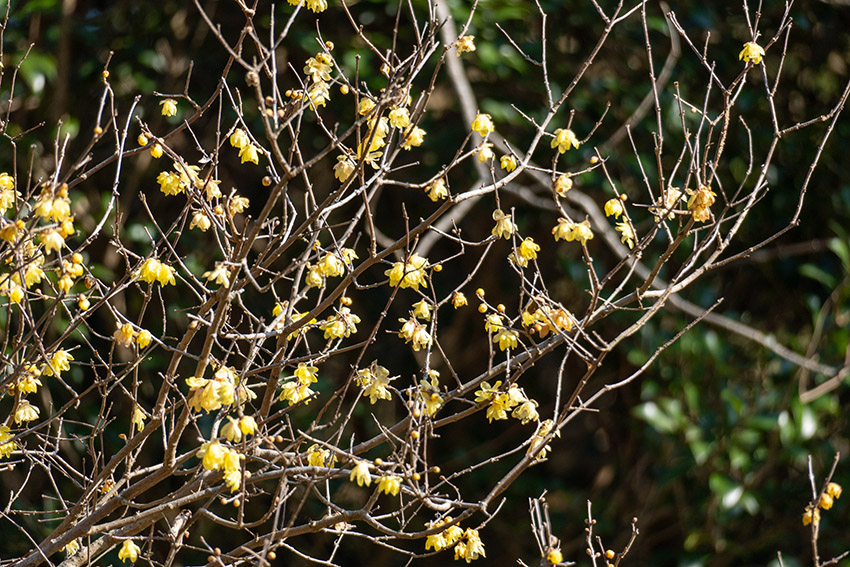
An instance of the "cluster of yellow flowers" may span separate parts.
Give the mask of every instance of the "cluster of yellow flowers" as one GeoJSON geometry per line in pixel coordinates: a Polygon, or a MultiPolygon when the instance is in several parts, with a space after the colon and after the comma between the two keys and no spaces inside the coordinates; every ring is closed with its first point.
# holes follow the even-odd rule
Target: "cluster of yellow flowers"
{"type": "Polygon", "coordinates": [[[135,343],[142,349],[146,348],[152,341],[152,336],[150,332],[144,329],[138,332],[136,332],[132,324],[128,323],[118,324],[117,329],[113,334],[113,340],[120,345],[128,348],[135,343]]]}
{"type": "Polygon", "coordinates": [[[347,338],[352,334],[357,332],[356,325],[360,323],[361,319],[346,306],[340,306],[336,313],[329,316],[326,320],[319,324],[319,328],[324,332],[324,338],[330,340],[342,338],[347,338]]]}
{"type": "Polygon", "coordinates": [[[558,224],[552,229],[552,233],[556,241],[563,239],[567,241],[578,241],[584,246],[588,241],[594,237],[592,230],[588,219],[580,223],[576,223],[563,217],[558,220],[558,224]]]}
{"type": "Polygon", "coordinates": [[[535,301],[530,302],[522,313],[522,323],[524,327],[529,328],[538,333],[540,338],[544,338],[551,332],[557,332],[561,331],[570,332],[573,327],[573,320],[571,314],[566,310],[560,306],[552,307],[542,297],[538,297],[535,301]]]}
{"type": "Polygon", "coordinates": [[[534,240],[530,237],[526,237],[520,244],[520,246],[508,257],[513,261],[520,266],[524,268],[528,266],[528,262],[537,258],[537,254],[540,250],[540,246],[534,242],[534,240]]]}
{"type": "Polygon", "coordinates": [[[429,266],[428,260],[414,253],[404,262],[397,262],[389,269],[384,272],[389,278],[389,284],[394,287],[407,288],[411,288],[418,291],[420,285],[427,288],[427,278],[426,271],[429,266]]]}
{"type": "Polygon", "coordinates": [[[175,269],[161,262],[155,258],[148,258],[139,269],[138,274],[139,279],[147,283],[151,283],[158,282],[161,286],[172,285],[176,285],[175,276],[175,269]]]}
{"type": "Polygon", "coordinates": [[[497,209],[492,213],[492,218],[496,223],[491,232],[492,235],[498,238],[510,239],[511,235],[518,229],[509,215],[506,215],[501,209],[497,209]]]}
{"type": "MultiPolygon", "coordinates": [[[[536,431],[529,442],[529,446],[527,450],[527,455],[531,455],[537,452],[536,459],[541,460],[545,459],[548,454],[551,450],[551,446],[545,442],[546,438],[551,432],[554,426],[554,420],[548,419],[539,423],[536,431]]],[[[555,436],[560,438],[560,431],[556,431],[555,436]]]]}
{"type": "Polygon", "coordinates": [[[322,289],[325,285],[327,277],[339,277],[344,275],[346,265],[351,269],[352,262],[359,257],[354,250],[350,248],[342,248],[339,253],[335,252],[326,252],[316,264],[308,264],[305,279],[305,283],[310,287],[322,289]]]}
{"type": "Polygon", "coordinates": [[[716,194],[707,186],[702,186],[696,191],[686,190],[690,196],[686,206],[691,212],[694,220],[698,222],[704,222],[710,219],[711,214],[710,207],[715,201],[716,194]]]}
{"type": "MultiPolygon", "coordinates": [[[[196,453],[196,457],[201,458],[203,467],[207,470],[223,470],[223,477],[226,484],[233,493],[241,487],[242,473],[241,464],[245,457],[235,449],[223,445],[217,440],[213,440],[202,444],[200,448],[196,453]]],[[[250,476],[250,472],[245,470],[245,477],[250,476]]]]}
{"type": "Polygon", "coordinates": [[[212,380],[199,377],[191,377],[186,379],[186,383],[190,388],[188,400],[190,407],[197,412],[203,410],[208,413],[233,404],[238,401],[240,404],[255,398],[255,394],[240,381],[234,368],[221,366],[214,372],[212,380]]]}
{"type": "Polygon", "coordinates": [[[236,128],[231,135],[229,139],[231,146],[239,150],[239,156],[241,163],[250,162],[255,164],[259,164],[259,155],[264,151],[252,143],[245,131],[240,128],[236,128]]]}
{"type": "Polygon", "coordinates": [[[328,6],[327,0],[287,0],[290,5],[295,6],[305,3],[307,8],[313,12],[318,13],[322,12],[326,10],[328,6]]]}
{"type": "Polygon", "coordinates": [[[402,327],[399,332],[399,337],[405,339],[405,343],[412,343],[412,347],[414,351],[418,351],[423,348],[428,348],[432,343],[432,338],[425,325],[419,322],[415,315],[407,319],[400,318],[399,322],[403,323],[402,327]]]}
{"type": "MultiPolygon", "coordinates": [[[[366,461],[358,460],[352,468],[349,478],[351,482],[355,482],[360,486],[370,486],[372,481],[371,475],[369,471],[372,465],[366,461]]],[[[402,477],[392,474],[384,474],[379,477],[378,484],[378,490],[388,495],[394,496],[399,494],[402,484],[402,477]]]]}
{"type": "Polygon", "coordinates": [[[830,482],[819,498],[816,505],[808,504],[802,517],[803,526],[811,524],[817,525],[820,521],[820,509],[827,510],[831,509],[836,499],[840,498],[842,492],[842,488],[838,483],[830,482]]]}
{"type": "Polygon", "coordinates": [[[309,400],[316,392],[309,387],[311,383],[317,383],[317,376],[318,368],[302,362],[298,366],[294,372],[294,376],[283,384],[280,400],[287,401],[290,406],[304,401],[305,404],[309,403],[309,400]]]}
{"type": "Polygon", "coordinates": [[[355,381],[363,390],[363,394],[369,397],[371,404],[375,404],[378,400],[389,400],[393,397],[387,387],[390,381],[389,372],[386,368],[377,364],[377,361],[373,361],[369,367],[358,370],[355,377],[355,381]]]}
{"type": "Polygon", "coordinates": [[[492,387],[486,380],[475,393],[475,399],[476,403],[490,402],[485,415],[490,423],[494,420],[506,420],[510,411],[511,416],[519,420],[523,424],[539,420],[539,415],[536,409],[538,405],[536,401],[527,397],[520,387],[513,383],[505,390],[501,389],[502,381],[497,381],[492,387]]]}
{"type": "Polygon", "coordinates": [[[486,557],[484,546],[477,529],[468,528],[465,530],[456,525],[452,524],[453,518],[448,516],[443,519],[429,523],[429,529],[447,526],[443,531],[431,535],[426,538],[425,549],[439,551],[454,545],[455,549],[454,556],[455,560],[463,559],[468,563],[480,557],[486,557]]]}
{"type": "Polygon", "coordinates": [[[421,379],[409,404],[413,414],[416,417],[420,416],[423,408],[429,417],[433,417],[444,402],[441,392],[439,380],[439,372],[433,369],[428,372],[427,378],[421,379]]]}

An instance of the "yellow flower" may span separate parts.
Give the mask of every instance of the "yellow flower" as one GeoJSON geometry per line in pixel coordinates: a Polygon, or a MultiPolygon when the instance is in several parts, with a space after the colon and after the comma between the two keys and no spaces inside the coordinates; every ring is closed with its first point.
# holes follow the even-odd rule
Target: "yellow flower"
{"type": "Polygon", "coordinates": [[[138,334],[136,338],[136,342],[140,349],[145,349],[152,341],[152,335],[149,331],[142,329],[138,334]]]}
{"type": "Polygon", "coordinates": [[[79,551],[80,547],[80,542],[79,538],[75,538],[77,539],[72,540],[60,549],[60,551],[65,551],[69,556],[73,556],[79,551]]]}
{"type": "Polygon", "coordinates": [[[337,162],[334,168],[334,175],[340,182],[344,183],[352,174],[356,169],[356,165],[355,161],[343,153],[337,157],[337,162]]]}
{"type": "Polygon", "coordinates": [[[423,299],[413,305],[413,315],[418,318],[428,321],[431,319],[431,305],[425,300],[423,299]]]}
{"type": "Polygon", "coordinates": [[[748,42],[744,44],[743,48],[739,54],[739,60],[747,62],[751,62],[756,65],[760,64],[765,53],[764,49],[755,42],[748,42]]]}
{"type": "Polygon", "coordinates": [[[133,344],[135,336],[135,331],[130,323],[126,323],[122,325],[119,325],[117,330],[113,333],[113,338],[120,346],[129,347],[133,344]]]}
{"type": "Polygon", "coordinates": [[[446,185],[445,178],[441,177],[430,184],[425,188],[425,190],[429,198],[434,202],[448,197],[448,190],[446,185]]]}
{"type": "Polygon", "coordinates": [[[518,332],[502,327],[493,337],[493,342],[499,344],[500,351],[503,351],[509,348],[514,349],[517,347],[518,332]]]}
{"type": "Polygon", "coordinates": [[[510,216],[506,215],[500,209],[496,209],[492,214],[492,218],[496,223],[490,234],[499,238],[509,239],[510,237],[515,231],[517,227],[512,221],[510,216]]]}
{"type": "Polygon", "coordinates": [[[716,194],[707,186],[700,186],[699,190],[692,193],[688,201],[687,206],[692,213],[693,219],[698,222],[704,222],[710,219],[710,207],[715,201],[716,194]]]}
{"type": "Polygon", "coordinates": [[[513,171],[517,168],[518,164],[516,157],[512,155],[503,155],[500,159],[500,167],[509,173],[513,171]]]}
{"type": "Polygon", "coordinates": [[[494,313],[487,316],[485,322],[485,329],[488,333],[492,333],[497,331],[503,327],[503,322],[501,316],[494,313]]]}
{"type": "Polygon", "coordinates": [[[399,494],[402,480],[400,476],[394,475],[384,475],[379,478],[378,490],[385,493],[385,494],[394,496],[399,494]]]}
{"type": "Polygon", "coordinates": [[[827,493],[823,493],[820,497],[818,503],[818,507],[827,510],[832,508],[834,500],[832,496],[827,493]]]}
{"type": "Polygon", "coordinates": [[[338,277],[344,275],[344,264],[341,258],[336,253],[326,253],[318,265],[319,265],[321,271],[325,276],[332,277],[338,277]]]}
{"type": "Polygon", "coordinates": [[[565,173],[558,177],[555,183],[555,190],[558,195],[563,197],[573,186],[573,181],[570,173],[565,173]]]}
{"type": "MultiPolygon", "coordinates": [[[[550,444],[543,446],[544,440],[550,433],[554,425],[553,420],[549,419],[539,423],[538,428],[534,435],[532,437],[527,450],[527,454],[530,455],[536,453],[536,460],[543,460],[551,450],[550,444]]],[[[555,436],[560,437],[560,431],[556,431],[555,436]]]]}
{"type": "Polygon", "coordinates": [[[338,313],[330,317],[318,326],[324,333],[324,339],[348,338],[353,333],[357,332],[356,324],[360,323],[360,318],[346,307],[340,307],[338,313]]]}
{"type": "Polygon", "coordinates": [[[842,488],[838,483],[830,482],[827,487],[825,492],[835,499],[840,498],[842,492],[842,488]]]}
{"type": "Polygon", "coordinates": [[[308,59],[303,70],[305,74],[309,75],[313,82],[325,82],[331,80],[331,73],[333,69],[332,65],[333,61],[332,57],[328,54],[322,52],[308,59]]]}
{"type": "Polygon", "coordinates": [[[673,211],[676,205],[682,197],[683,193],[678,187],[669,186],[666,191],[665,194],[657,199],[655,206],[648,208],[649,212],[655,215],[654,221],[657,222],[661,221],[660,215],[667,214],[667,219],[672,220],[675,216],[673,211]]]}
{"type": "Polygon", "coordinates": [[[169,284],[176,285],[174,276],[175,270],[171,267],[162,263],[159,263],[157,274],[157,280],[162,287],[169,284]]]}
{"type": "Polygon", "coordinates": [[[550,550],[547,554],[546,557],[547,562],[552,565],[556,565],[563,562],[563,555],[560,549],[555,548],[550,550]]]}
{"type": "Polygon", "coordinates": [[[162,106],[161,111],[161,115],[169,117],[177,115],[177,102],[173,99],[167,99],[158,103],[162,106]]]}
{"type": "Polygon", "coordinates": [[[463,555],[464,560],[468,563],[480,557],[486,557],[483,543],[480,538],[478,530],[467,528],[464,533],[464,537],[466,538],[466,545],[464,546],[463,555]]]}
{"type": "Polygon", "coordinates": [[[513,411],[511,415],[520,421],[524,425],[532,421],[539,421],[539,415],[536,409],[538,405],[536,401],[528,399],[526,399],[519,403],[513,411]]]}
{"type": "Polygon", "coordinates": [[[809,505],[806,508],[802,517],[802,522],[804,526],[814,523],[814,525],[818,525],[820,520],[820,510],[816,507],[809,505]]]}
{"type": "Polygon", "coordinates": [[[370,486],[371,482],[371,479],[369,471],[369,464],[365,461],[358,461],[350,473],[350,482],[357,482],[358,486],[370,486]]]}
{"type": "Polygon", "coordinates": [[[136,430],[141,431],[144,427],[144,422],[146,418],[144,412],[137,406],[135,406],[131,419],[131,422],[136,430]]]}
{"type": "Polygon", "coordinates": [[[240,148],[239,155],[242,164],[249,161],[255,164],[259,164],[259,149],[252,144],[249,144],[240,148]]]}
{"type": "Polygon", "coordinates": [[[151,148],[150,153],[153,158],[157,159],[161,158],[164,152],[162,146],[158,143],[151,148]]]}
{"type": "Polygon", "coordinates": [[[456,56],[460,57],[462,53],[470,52],[474,52],[476,49],[474,42],[475,35],[465,35],[458,39],[457,44],[456,56]]]}
{"type": "Polygon", "coordinates": [[[358,370],[357,374],[355,378],[356,383],[364,389],[364,395],[369,396],[371,404],[375,404],[380,399],[384,399],[388,400],[393,397],[387,387],[390,381],[389,375],[389,371],[385,368],[377,364],[374,360],[368,368],[358,370]]]}
{"type": "Polygon", "coordinates": [[[307,274],[305,278],[305,282],[308,287],[315,287],[320,289],[324,287],[325,283],[325,277],[321,264],[312,265],[308,264],[307,274]]]}
{"type": "Polygon", "coordinates": [[[211,226],[211,219],[207,216],[205,212],[201,211],[196,211],[193,215],[192,219],[188,228],[192,229],[197,228],[203,232],[207,231],[211,226]]]}
{"type": "Polygon", "coordinates": [[[181,176],[175,173],[163,171],[158,174],[157,181],[160,185],[161,192],[167,195],[176,195],[184,191],[184,187],[181,183],[181,176]]]}
{"type": "Polygon", "coordinates": [[[225,262],[215,262],[214,270],[205,272],[201,275],[208,281],[212,281],[221,286],[226,288],[230,286],[230,279],[229,277],[230,271],[225,262]]]}
{"type": "Polygon", "coordinates": [[[328,5],[327,0],[306,0],[307,8],[315,13],[320,13],[327,9],[328,5]]]}
{"type": "Polygon", "coordinates": [[[452,304],[455,309],[468,305],[467,297],[461,292],[454,292],[452,298],[452,304]]]}
{"type": "Polygon", "coordinates": [[[158,278],[160,263],[156,258],[148,258],[142,265],[139,271],[139,279],[148,283],[153,283],[158,278]]]}
{"type": "Polygon", "coordinates": [[[384,272],[389,278],[391,287],[412,288],[418,291],[420,285],[427,288],[427,283],[425,270],[429,267],[428,260],[415,253],[405,262],[395,262],[392,267],[384,272]]]}
{"type": "Polygon", "coordinates": [[[613,216],[617,218],[623,214],[624,210],[622,202],[619,198],[612,198],[605,203],[604,207],[604,211],[607,216],[613,216]]]}
{"type": "Polygon", "coordinates": [[[409,150],[413,147],[417,147],[421,146],[424,141],[424,136],[426,135],[426,131],[423,129],[418,127],[414,127],[407,135],[404,139],[402,146],[404,150],[409,150]]]}
{"type": "Polygon", "coordinates": [[[615,227],[616,230],[621,233],[621,241],[629,246],[631,250],[634,246],[634,241],[636,238],[634,231],[630,224],[625,220],[621,222],[616,224],[615,227]]]}
{"type": "Polygon", "coordinates": [[[414,351],[419,351],[420,349],[429,347],[432,343],[432,339],[426,328],[414,318],[406,320],[402,318],[398,320],[404,324],[399,332],[399,336],[405,339],[405,343],[412,343],[412,347],[414,351]]]}
{"type": "Polygon", "coordinates": [[[60,376],[62,372],[70,370],[70,361],[74,361],[74,357],[64,349],[60,349],[51,356],[51,366],[44,366],[43,373],[48,376],[53,376],[55,370],[57,376],[60,376]]]}
{"type": "Polygon", "coordinates": [[[253,435],[257,431],[258,425],[255,419],[251,416],[242,416],[239,421],[239,428],[244,435],[253,435]]]}
{"type": "Polygon", "coordinates": [[[237,128],[231,135],[229,139],[231,146],[240,149],[250,144],[250,140],[245,132],[241,128],[237,128]]]}
{"type": "Polygon", "coordinates": [[[564,153],[572,148],[578,149],[580,143],[573,131],[569,129],[563,129],[559,128],[554,131],[554,137],[550,144],[552,148],[557,148],[560,153],[564,153]]]}
{"type": "Polygon", "coordinates": [[[540,246],[534,242],[534,240],[530,237],[526,237],[520,245],[518,250],[514,257],[519,265],[523,267],[527,267],[529,261],[537,258],[537,254],[540,250],[540,246]]]}
{"type": "Polygon", "coordinates": [[[203,466],[206,470],[217,470],[223,466],[226,453],[226,449],[216,440],[203,443],[201,447],[196,453],[196,457],[201,458],[203,466]]]}
{"type": "Polygon", "coordinates": [[[8,458],[18,447],[17,443],[9,440],[13,437],[8,426],[2,425],[0,428],[0,458],[8,458]]]}
{"type": "Polygon", "coordinates": [[[375,102],[368,98],[362,98],[358,105],[358,113],[363,116],[369,114],[376,106],[375,102]]]}
{"type": "Polygon", "coordinates": [[[45,252],[48,253],[61,250],[65,243],[63,236],[55,229],[50,229],[40,233],[39,238],[44,247],[45,252]]]}
{"type": "Polygon", "coordinates": [[[406,128],[410,122],[409,112],[407,108],[401,107],[397,107],[389,112],[389,121],[392,126],[401,129],[406,128]]]}
{"type": "Polygon", "coordinates": [[[313,444],[308,450],[308,454],[307,459],[309,466],[318,467],[330,467],[335,464],[336,458],[329,450],[320,448],[317,444],[313,444]]]}
{"type": "Polygon", "coordinates": [[[227,419],[227,423],[222,427],[221,432],[228,441],[233,442],[240,442],[242,438],[242,432],[238,425],[238,421],[228,415],[227,419]]]}
{"type": "Polygon", "coordinates": [[[479,163],[484,163],[494,159],[496,154],[492,150],[492,143],[483,143],[476,157],[479,163]]]}
{"type": "Polygon", "coordinates": [[[471,129],[483,137],[485,137],[495,130],[490,114],[482,114],[479,110],[471,125],[471,129]]]}
{"type": "Polygon", "coordinates": [[[141,550],[132,540],[128,539],[123,542],[118,554],[119,559],[123,562],[129,561],[134,564],[137,559],[141,550]]]}
{"type": "Polygon", "coordinates": [[[14,415],[14,420],[17,425],[23,422],[29,422],[38,419],[40,409],[32,405],[26,400],[21,400],[16,409],[14,415]]]}

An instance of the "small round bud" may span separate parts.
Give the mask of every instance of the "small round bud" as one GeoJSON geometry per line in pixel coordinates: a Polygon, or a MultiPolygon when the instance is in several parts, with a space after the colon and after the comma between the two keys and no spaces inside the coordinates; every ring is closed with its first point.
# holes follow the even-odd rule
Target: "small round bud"
{"type": "Polygon", "coordinates": [[[158,159],[163,156],[163,150],[162,146],[158,143],[151,148],[150,153],[153,158],[158,159]]]}
{"type": "Polygon", "coordinates": [[[79,309],[83,311],[87,310],[90,306],[90,302],[87,298],[83,296],[78,301],[78,305],[79,309]]]}
{"type": "Polygon", "coordinates": [[[415,481],[419,481],[421,477],[421,475],[417,472],[412,475],[413,480],[415,481]]]}
{"type": "Polygon", "coordinates": [[[125,441],[127,440],[127,436],[123,433],[121,433],[117,436],[122,440],[125,441]]]}
{"type": "Polygon", "coordinates": [[[267,555],[267,558],[270,560],[275,560],[276,558],[277,557],[275,552],[273,551],[269,551],[267,555]]]}
{"type": "Polygon", "coordinates": [[[418,439],[419,437],[420,436],[418,431],[414,430],[415,431],[412,431],[410,435],[412,439],[418,439]]]}
{"type": "Polygon", "coordinates": [[[441,468],[438,466],[433,466],[432,469],[431,469],[434,474],[440,474],[441,472],[441,468]]]}
{"type": "Polygon", "coordinates": [[[335,46],[333,42],[329,40],[328,39],[325,43],[325,45],[329,51],[332,51],[333,50],[335,46]]]}
{"type": "Polygon", "coordinates": [[[214,548],[213,552],[216,556],[220,556],[221,554],[221,549],[217,547],[215,548],[214,548]]]}
{"type": "Polygon", "coordinates": [[[340,298],[340,303],[345,306],[351,306],[352,304],[352,300],[351,298],[347,296],[342,296],[344,297],[340,298]]]}
{"type": "Polygon", "coordinates": [[[262,180],[262,185],[266,187],[267,187],[271,186],[272,182],[272,180],[269,176],[265,176],[262,180]]]}
{"type": "Polygon", "coordinates": [[[100,135],[103,133],[103,129],[99,126],[96,126],[94,129],[94,134],[96,135],[100,135]]]}
{"type": "Polygon", "coordinates": [[[284,439],[282,435],[277,435],[275,438],[275,442],[280,443],[281,443],[285,440],[284,439]]]}
{"type": "Polygon", "coordinates": [[[690,110],[691,113],[697,113],[698,111],[697,109],[692,107],[690,110]]]}
{"type": "Polygon", "coordinates": [[[72,262],[76,264],[80,264],[83,262],[83,258],[81,254],[79,253],[74,253],[72,256],[72,262]]]}
{"type": "Polygon", "coordinates": [[[596,164],[599,160],[600,159],[596,156],[592,156],[590,159],[590,163],[592,164],[596,164]]]}
{"type": "Polygon", "coordinates": [[[614,551],[609,549],[610,550],[606,550],[605,555],[606,558],[609,559],[609,560],[614,558],[615,554],[615,552],[614,551]]]}
{"type": "Polygon", "coordinates": [[[102,70],[102,77],[103,79],[107,79],[109,76],[109,72],[108,70],[104,70],[103,72],[102,70]]]}
{"type": "Polygon", "coordinates": [[[485,295],[485,291],[481,288],[477,288],[475,292],[477,296],[482,297],[485,295]]]}
{"type": "Polygon", "coordinates": [[[266,116],[271,117],[275,114],[271,108],[267,108],[265,112],[266,116]]]}
{"type": "Polygon", "coordinates": [[[137,139],[138,144],[141,146],[145,146],[147,145],[149,140],[145,134],[140,134],[137,139]]]}
{"type": "Polygon", "coordinates": [[[505,313],[506,308],[503,303],[502,305],[501,303],[497,305],[496,308],[500,313],[505,313]]]}
{"type": "Polygon", "coordinates": [[[237,499],[235,499],[232,504],[234,508],[239,508],[240,506],[240,501],[237,499]]]}
{"type": "Polygon", "coordinates": [[[221,499],[220,497],[220,502],[222,505],[226,505],[227,503],[227,499],[223,497],[221,499]]]}
{"type": "Polygon", "coordinates": [[[625,202],[628,200],[628,196],[624,193],[622,193],[619,197],[621,201],[625,202]]]}
{"type": "Polygon", "coordinates": [[[437,272],[441,272],[443,268],[441,264],[438,264],[433,266],[433,271],[437,272]]]}
{"type": "Polygon", "coordinates": [[[344,85],[341,85],[339,90],[342,95],[346,95],[349,94],[350,90],[348,86],[349,85],[342,84],[344,85]]]}
{"type": "Polygon", "coordinates": [[[266,106],[272,106],[274,103],[274,99],[270,96],[266,96],[264,101],[266,106]]]}
{"type": "Polygon", "coordinates": [[[478,307],[478,311],[483,314],[484,313],[486,313],[488,309],[487,305],[483,303],[481,303],[478,307]]]}
{"type": "Polygon", "coordinates": [[[224,210],[221,205],[217,205],[213,210],[215,214],[220,215],[224,214],[224,210]]]}
{"type": "Polygon", "coordinates": [[[418,408],[414,410],[412,414],[414,418],[417,418],[421,417],[421,412],[418,408]]]}

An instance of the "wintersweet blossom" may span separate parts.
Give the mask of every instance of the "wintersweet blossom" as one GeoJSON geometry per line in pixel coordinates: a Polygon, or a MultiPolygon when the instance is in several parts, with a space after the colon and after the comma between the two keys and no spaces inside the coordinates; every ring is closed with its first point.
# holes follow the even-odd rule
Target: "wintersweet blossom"
{"type": "Polygon", "coordinates": [[[503,155],[500,159],[500,167],[509,173],[513,171],[517,168],[518,164],[516,157],[513,155],[503,155]]]}
{"type": "Polygon", "coordinates": [[[245,131],[240,128],[236,128],[229,138],[230,146],[240,149],[250,144],[250,140],[245,131]]]}
{"type": "Polygon", "coordinates": [[[455,309],[468,305],[468,300],[462,292],[454,292],[452,298],[452,304],[455,309]]]}
{"type": "Polygon", "coordinates": [[[417,147],[421,146],[424,141],[424,136],[426,135],[426,131],[423,129],[418,127],[414,127],[407,135],[404,139],[402,145],[403,149],[409,150],[413,147],[417,147]]]}
{"type": "Polygon", "coordinates": [[[118,325],[118,329],[113,334],[113,338],[115,342],[124,347],[130,347],[134,343],[135,335],[135,331],[130,323],[126,323],[122,325],[118,325]]]}
{"type": "Polygon", "coordinates": [[[471,129],[483,137],[486,137],[495,130],[490,114],[484,114],[479,111],[471,124],[471,129]]]}
{"type": "Polygon", "coordinates": [[[744,44],[743,48],[739,54],[739,59],[747,63],[751,62],[756,65],[760,64],[765,54],[764,48],[763,48],[754,42],[748,42],[744,44]]]}
{"type": "Polygon", "coordinates": [[[477,49],[474,43],[475,35],[466,35],[459,38],[457,42],[456,56],[460,57],[462,53],[473,52],[477,49]]]}
{"type": "Polygon", "coordinates": [[[205,272],[201,276],[208,281],[213,281],[217,284],[225,288],[230,287],[230,270],[225,262],[216,262],[213,270],[205,272]]]}
{"type": "Polygon", "coordinates": [[[363,393],[370,398],[370,403],[374,405],[379,399],[389,400],[393,398],[387,387],[390,381],[389,375],[389,371],[385,368],[377,364],[377,361],[373,361],[369,367],[358,370],[355,379],[355,383],[363,388],[363,393]]]}
{"type": "Polygon", "coordinates": [[[353,468],[350,474],[350,482],[357,482],[358,486],[370,486],[371,482],[371,477],[369,471],[369,464],[365,461],[359,461],[353,468]]]}
{"type": "Polygon", "coordinates": [[[625,220],[614,225],[616,230],[621,233],[621,241],[629,246],[631,250],[634,246],[634,242],[636,238],[634,231],[631,225],[625,220]]]}
{"type": "Polygon", "coordinates": [[[540,246],[534,242],[534,240],[530,237],[526,237],[512,256],[519,265],[523,267],[527,267],[529,261],[537,258],[537,254],[540,250],[540,246]]]}
{"type": "Polygon", "coordinates": [[[384,272],[389,278],[389,283],[391,287],[410,288],[418,291],[420,285],[427,288],[427,280],[425,271],[429,265],[428,260],[415,253],[408,258],[406,262],[397,262],[389,269],[384,272]]]}
{"type": "Polygon", "coordinates": [[[426,193],[430,199],[434,202],[447,198],[449,193],[447,187],[445,179],[441,177],[429,184],[425,189],[426,193]]]}
{"type": "Polygon", "coordinates": [[[400,476],[394,475],[382,475],[379,479],[378,490],[385,493],[385,494],[394,496],[399,494],[402,480],[400,476]]]}
{"type": "Polygon", "coordinates": [[[24,423],[36,420],[38,418],[40,411],[37,407],[32,405],[26,400],[21,400],[18,405],[14,413],[14,420],[16,424],[24,423]]]}
{"type": "Polygon", "coordinates": [[[554,137],[550,144],[552,148],[557,148],[560,153],[564,153],[572,148],[578,149],[580,142],[572,130],[559,128],[554,131],[554,137]]]}
{"type": "Polygon", "coordinates": [[[505,214],[501,209],[496,209],[492,214],[492,219],[497,222],[491,232],[492,235],[501,238],[509,239],[516,230],[517,228],[510,216],[505,214]]]}
{"type": "Polygon", "coordinates": [[[123,543],[118,555],[119,559],[123,562],[130,561],[131,563],[135,563],[141,551],[141,549],[130,539],[126,539],[123,543]]]}
{"type": "Polygon", "coordinates": [[[409,109],[403,107],[397,107],[390,111],[388,118],[389,118],[390,125],[396,128],[403,129],[407,127],[410,123],[409,109]]]}
{"type": "Polygon", "coordinates": [[[555,183],[555,192],[560,196],[564,196],[573,186],[573,181],[570,173],[565,173],[558,177],[555,183]]]}
{"type": "Polygon", "coordinates": [[[413,317],[409,319],[398,319],[404,324],[399,332],[399,336],[405,339],[405,343],[412,343],[412,347],[414,351],[419,351],[420,349],[429,347],[432,343],[432,339],[425,326],[413,317]]]}
{"type": "Polygon", "coordinates": [[[169,117],[177,115],[177,102],[173,99],[169,98],[160,102],[161,107],[161,115],[169,117]]]}
{"type": "Polygon", "coordinates": [[[710,207],[715,201],[716,194],[707,186],[700,186],[699,190],[691,192],[690,198],[687,203],[687,207],[691,212],[694,220],[698,222],[704,222],[710,219],[711,214],[710,207]]]}
{"type": "Polygon", "coordinates": [[[618,219],[624,212],[624,208],[621,199],[617,198],[613,198],[606,201],[604,207],[604,211],[607,216],[613,216],[618,219]]]}

